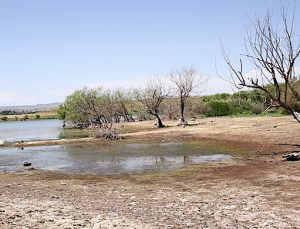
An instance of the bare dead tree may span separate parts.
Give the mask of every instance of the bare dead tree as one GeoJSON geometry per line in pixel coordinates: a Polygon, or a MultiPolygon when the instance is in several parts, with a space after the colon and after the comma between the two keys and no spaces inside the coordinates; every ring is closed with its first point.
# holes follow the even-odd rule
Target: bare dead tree
{"type": "Polygon", "coordinates": [[[253,30],[249,32],[245,41],[245,52],[240,59],[239,67],[234,66],[228,55],[222,47],[223,56],[230,70],[233,84],[239,89],[245,88],[258,89],[267,94],[271,100],[273,106],[281,107],[289,113],[300,123],[300,115],[288,101],[292,97],[298,101],[300,101],[300,95],[299,90],[295,87],[295,83],[297,80],[295,76],[295,65],[300,53],[300,45],[299,36],[294,35],[294,14],[289,22],[286,11],[283,8],[281,15],[281,19],[279,24],[273,21],[269,11],[264,18],[258,18],[252,22],[253,26],[253,30]],[[246,61],[247,61],[255,68],[256,76],[247,74],[243,71],[243,67],[246,61]]]}
{"type": "Polygon", "coordinates": [[[196,69],[190,66],[191,67],[183,67],[179,69],[172,69],[169,73],[169,77],[173,84],[174,84],[175,96],[178,96],[180,101],[179,103],[180,105],[180,119],[182,123],[185,123],[186,121],[184,117],[184,113],[186,105],[186,103],[191,94],[196,91],[199,87],[204,81],[204,77],[200,76],[196,69]]]}
{"type": "Polygon", "coordinates": [[[166,117],[171,120],[178,120],[179,116],[179,108],[177,104],[178,103],[176,98],[170,97],[167,98],[167,99],[162,102],[161,107],[161,114],[165,117],[166,117]]]}
{"type": "Polygon", "coordinates": [[[160,128],[164,127],[164,125],[159,115],[160,111],[159,109],[161,104],[166,97],[167,97],[167,93],[163,83],[159,80],[157,79],[155,80],[153,79],[148,81],[145,89],[137,93],[137,99],[142,102],[146,110],[146,112],[156,117],[157,119],[157,127],[160,128]]]}

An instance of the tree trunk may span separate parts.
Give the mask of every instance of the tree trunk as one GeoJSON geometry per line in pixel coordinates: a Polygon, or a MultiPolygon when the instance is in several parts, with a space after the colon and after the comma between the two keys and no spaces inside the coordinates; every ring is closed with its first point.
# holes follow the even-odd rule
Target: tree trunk
{"type": "Polygon", "coordinates": [[[281,107],[290,114],[298,121],[299,124],[300,122],[300,113],[299,113],[292,108],[292,107],[287,104],[282,102],[279,100],[275,101],[278,102],[279,106],[281,107]]]}
{"type": "Polygon", "coordinates": [[[132,116],[133,115],[126,114],[126,121],[129,122],[135,122],[135,121],[132,116]]]}
{"type": "Polygon", "coordinates": [[[158,128],[162,128],[166,126],[162,123],[162,122],[158,114],[155,114],[155,115],[157,119],[157,126],[158,128]]]}
{"type": "Polygon", "coordinates": [[[300,123],[300,113],[299,113],[295,111],[293,111],[292,114],[295,119],[300,123]]]}
{"type": "Polygon", "coordinates": [[[181,100],[180,103],[180,113],[181,111],[180,115],[181,113],[181,119],[180,117],[181,123],[185,123],[184,114],[184,110],[185,106],[184,101],[181,100]]]}

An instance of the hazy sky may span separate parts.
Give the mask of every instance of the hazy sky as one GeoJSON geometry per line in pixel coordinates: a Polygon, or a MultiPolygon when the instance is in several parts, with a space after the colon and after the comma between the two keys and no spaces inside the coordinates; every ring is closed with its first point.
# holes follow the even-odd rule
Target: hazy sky
{"type": "MultiPolygon", "coordinates": [[[[261,0],[202,0],[71,0],[0,0],[0,105],[33,104],[63,101],[66,95],[70,94],[73,90],[86,86],[93,87],[103,85],[107,87],[135,87],[141,85],[149,75],[158,75],[162,77],[173,67],[179,67],[185,65],[193,65],[204,75],[208,76],[209,80],[205,87],[205,94],[231,91],[230,85],[216,76],[216,65],[220,74],[226,78],[229,74],[221,56],[220,39],[232,57],[237,57],[244,49],[243,39],[250,24],[249,18],[265,14],[267,9],[271,9],[277,14],[283,5],[295,4],[296,22],[300,13],[300,5],[297,1],[261,0]]],[[[299,23],[295,23],[295,29],[299,35],[299,23]]]]}

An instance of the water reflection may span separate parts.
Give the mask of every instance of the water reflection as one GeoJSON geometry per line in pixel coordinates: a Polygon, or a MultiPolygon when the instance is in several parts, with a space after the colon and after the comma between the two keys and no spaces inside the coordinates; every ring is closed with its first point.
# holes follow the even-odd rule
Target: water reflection
{"type": "Polygon", "coordinates": [[[0,149],[0,170],[9,170],[14,171],[23,169],[22,165],[24,161],[28,161],[32,163],[33,167],[46,170],[56,171],[70,173],[109,174],[132,173],[166,171],[204,162],[219,160],[229,160],[231,156],[219,150],[213,149],[209,149],[198,144],[192,143],[163,143],[141,144],[127,144],[113,143],[110,145],[88,144],[79,145],[57,146],[33,147],[21,149],[13,148],[6,148],[0,149]]]}
{"type": "Polygon", "coordinates": [[[183,162],[187,164],[192,163],[192,161],[189,156],[190,155],[183,155],[183,162]]]}

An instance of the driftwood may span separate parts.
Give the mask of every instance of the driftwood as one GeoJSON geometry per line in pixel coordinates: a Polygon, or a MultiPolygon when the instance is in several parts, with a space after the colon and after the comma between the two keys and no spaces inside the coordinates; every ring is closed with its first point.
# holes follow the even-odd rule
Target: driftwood
{"type": "Polygon", "coordinates": [[[300,159],[300,152],[292,152],[290,153],[289,153],[285,155],[283,155],[283,158],[285,158],[285,160],[290,161],[299,161],[300,159]]]}
{"type": "Polygon", "coordinates": [[[289,146],[300,147],[300,144],[296,144],[282,143],[278,143],[280,144],[275,144],[280,146],[282,145],[287,146],[289,146]]]}
{"type": "Polygon", "coordinates": [[[24,161],[23,166],[28,167],[26,166],[30,166],[33,165],[29,162],[25,162],[24,161]]]}
{"type": "Polygon", "coordinates": [[[102,138],[106,140],[119,140],[123,138],[119,135],[115,133],[106,133],[102,135],[102,138]]]}

